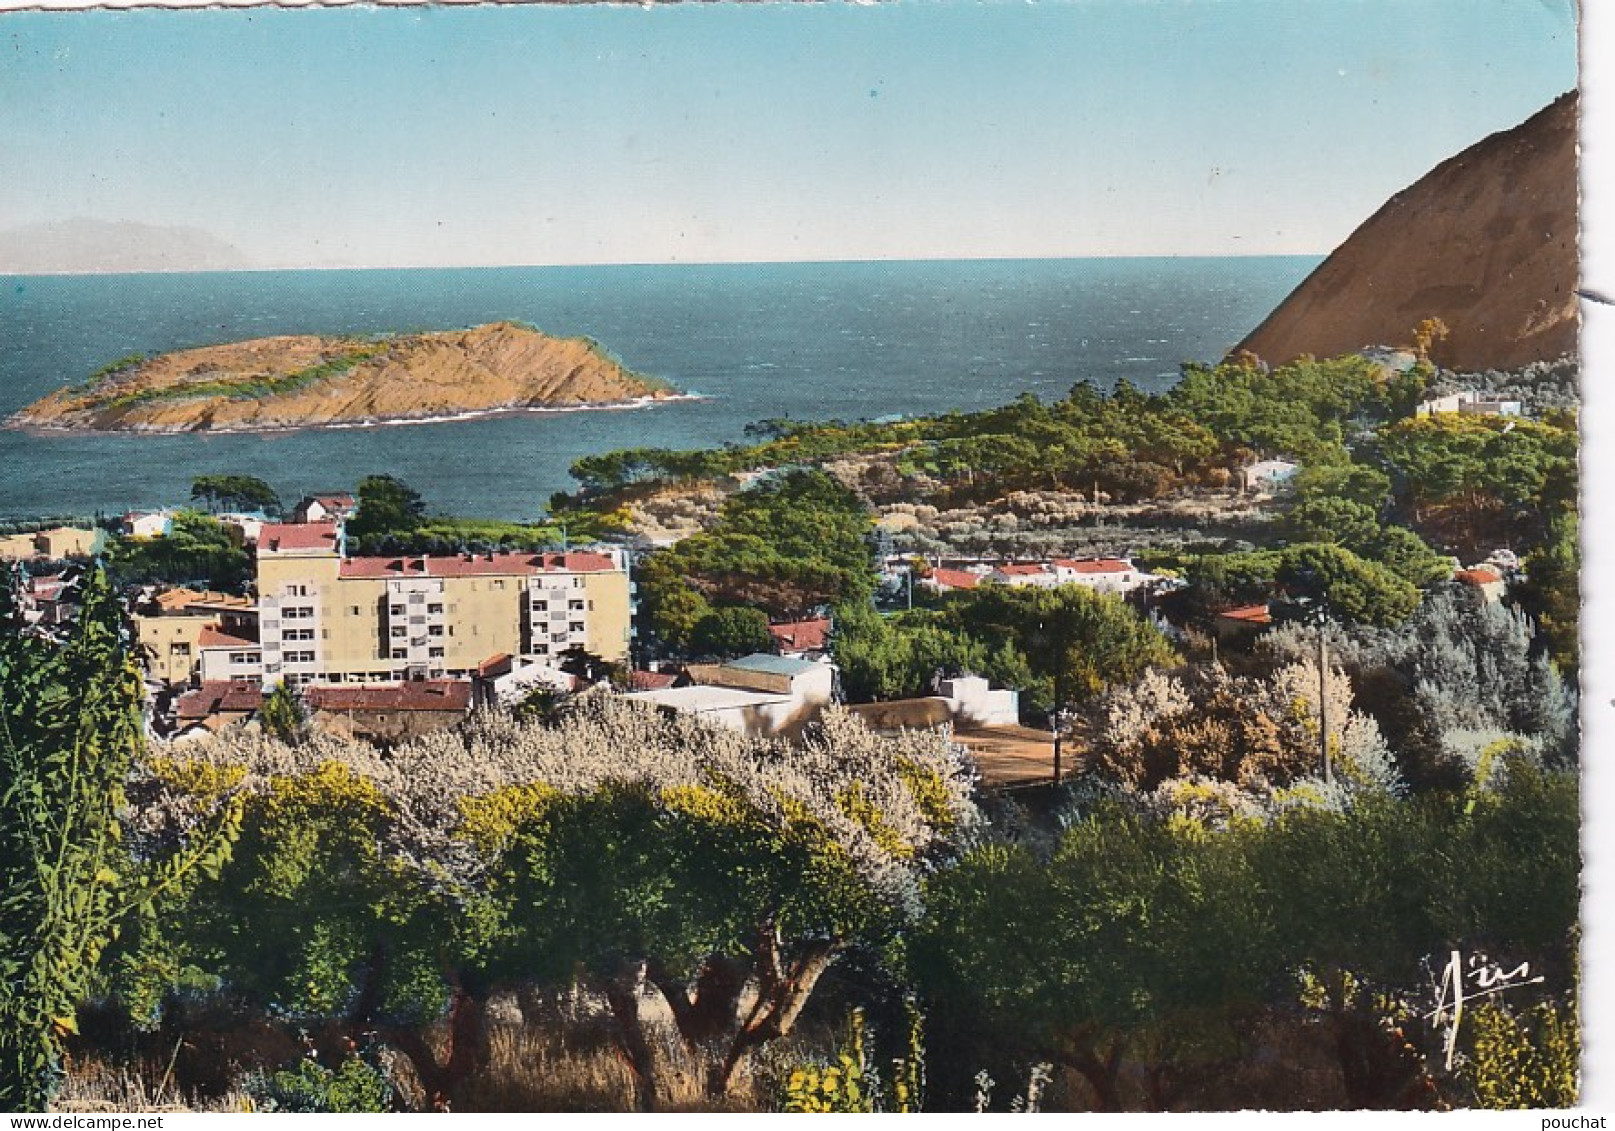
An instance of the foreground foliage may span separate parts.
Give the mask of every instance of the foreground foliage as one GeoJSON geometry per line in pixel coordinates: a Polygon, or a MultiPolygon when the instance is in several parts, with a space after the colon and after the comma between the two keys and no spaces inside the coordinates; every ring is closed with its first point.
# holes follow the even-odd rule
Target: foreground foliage
{"type": "Polygon", "coordinates": [[[141,678],[132,659],[125,617],[104,572],[95,570],[84,586],[79,620],[67,643],[58,646],[23,634],[9,602],[9,586],[0,595],[0,903],[0,1107],[12,1111],[43,1111],[61,1080],[63,1039],[77,1030],[76,1011],[86,996],[102,953],[124,925],[163,896],[186,887],[194,877],[218,870],[240,814],[232,803],[203,810],[182,843],[166,852],[147,855],[132,850],[125,836],[125,785],[143,749],[141,678]]]}

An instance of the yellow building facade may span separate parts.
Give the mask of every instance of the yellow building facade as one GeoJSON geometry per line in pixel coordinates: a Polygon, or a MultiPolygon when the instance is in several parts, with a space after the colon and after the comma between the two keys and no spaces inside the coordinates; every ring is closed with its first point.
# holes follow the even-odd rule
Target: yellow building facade
{"type": "MultiPolygon", "coordinates": [[[[254,636],[257,611],[252,600],[220,593],[175,589],[159,595],[133,617],[145,671],[149,678],[176,685],[186,685],[195,681],[207,635],[229,632],[245,637],[254,636]]],[[[244,639],[243,644],[254,650],[257,646],[244,639]]]]}
{"type": "Polygon", "coordinates": [[[264,682],[307,683],[389,682],[406,679],[469,678],[488,660],[502,655],[547,658],[577,647],[614,662],[628,657],[632,611],[627,561],[620,551],[346,557],[337,525],[314,523],[265,527],[258,544],[257,577],[264,682]]]}

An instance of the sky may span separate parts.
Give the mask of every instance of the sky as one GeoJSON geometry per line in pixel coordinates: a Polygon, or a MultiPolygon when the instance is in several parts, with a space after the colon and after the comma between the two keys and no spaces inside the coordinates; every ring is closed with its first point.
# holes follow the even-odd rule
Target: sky
{"type": "Polygon", "coordinates": [[[931,3],[517,7],[3,13],[0,17],[0,228],[92,218],[204,229],[259,266],[381,266],[1136,255],[1325,254],[1393,194],[1475,140],[1518,123],[1576,84],[1575,16],[1568,0],[1059,0],[931,3]]]}

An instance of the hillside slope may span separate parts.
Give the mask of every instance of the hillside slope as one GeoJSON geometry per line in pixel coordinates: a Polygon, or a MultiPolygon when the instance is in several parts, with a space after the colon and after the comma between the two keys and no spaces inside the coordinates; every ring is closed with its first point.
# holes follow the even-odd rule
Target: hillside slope
{"type": "Polygon", "coordinates": [[[667,384],[631,373],[586,339],[558,339],[507,321],[466,330],[402,335],[377,339],[282,336],[183,350],[123,365],[82,385],[60,390],[23,409],[7,423],[14,427],[147,431],[264,430],[379,421],[419,419],[505,410],[611,404],[673,395],[667,384]]]}
{"type": "Polygon", "coordinates": [[[1440,165],[1384,205],[1329,256],[1239,347],[1277,365],[1306,352],[1324,358],[1375,344],[1409,344],[1413,327],[1428,316],[1440,317],[1452,334],[1430,351],[1434,362],[1456,369],[1510,368],[1575,352],[1577,343],[1577,98],[1573,91],[1513,129],[1491,135],[1440,165]]]}

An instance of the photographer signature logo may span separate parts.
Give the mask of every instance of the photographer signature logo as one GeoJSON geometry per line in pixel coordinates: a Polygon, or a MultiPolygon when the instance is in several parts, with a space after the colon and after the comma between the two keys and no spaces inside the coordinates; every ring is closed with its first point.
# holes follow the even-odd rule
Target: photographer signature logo
{"type": "Polygon", "coordinates": [[[1452,1070],[1459,1029],[1466,1003],[1497,995],[1507,990],[1544,982],[1544,975],[1531,976],[1529,962],[1521,962],[1510,970],[1480,954],[1470,955],[1466,962],[1460,950],[1453,949],[1442,972],[1440,981],[1435,990],[1435,1008],[1424,1016],[1435,1027],[1445,1029],[1444,1044],[1447,1070],[1452,1070]]]}

